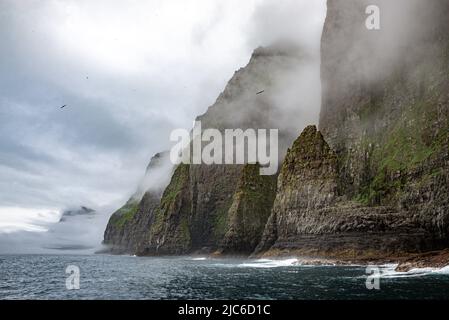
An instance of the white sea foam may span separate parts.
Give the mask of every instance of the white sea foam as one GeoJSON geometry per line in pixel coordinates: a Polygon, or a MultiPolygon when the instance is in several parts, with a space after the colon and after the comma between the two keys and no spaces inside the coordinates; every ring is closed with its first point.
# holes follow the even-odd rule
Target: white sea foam
{"type": "Polygon", "coordinates": [[[397,264],[391,265],[380,266],[381,270],[379,277],[382,278],[400,278],[421,277],[430,275],[441,274],[449,274],[449,266],[441,268],[415,268],[408,271],[404,272],[395,271],[397,264]]]}
{"type": "Polygon", "coordinates": [[[439,268],[439,273],[442,274],[449,275],[449,265],[444,267],[440,269],[439,268]]]}
{"type": "Polygon", "coordinates": [[[197,258],[192,258],[189,260],[196,261],[203,261],[208,259],[205,257],[195,257],[197,258]]]}
{"type": "Polygon", "coordinates": [[[251,268],[268,268],[285,267],[290,266],[299,265],[299,260],[294,258],[290,258],[292,259],[275,260],[265,259],[260,259],[245,263],[239,264],[238,267],[251,268]]]}

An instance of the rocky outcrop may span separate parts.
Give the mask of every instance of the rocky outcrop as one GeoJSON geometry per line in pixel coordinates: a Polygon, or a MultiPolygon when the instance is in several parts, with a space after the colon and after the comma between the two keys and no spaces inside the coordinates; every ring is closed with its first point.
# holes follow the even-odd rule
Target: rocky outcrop
{"type": "Polygon", "coordinates": [[[396,268],[396,272],[407,272],[413,269],[432,268],[440,269],[444,267],[449,266],[449,249],[444,249],[446,250],[428,252],[423,254],[415,255],[401,261],[396,268]]]}
{"type": "MultiPolygon", "coordinates": [[[[337,165],[336,156],[324,140],[320,132],[318,132],[315,126],[308,126],[288,151],[283,164],[278,180],[278,188],[271,215],[261,242],[256,251],[260,252],[269,248],[279,240],[284,241],[301,233],[300,229],[307,227],[302,223],[303,218],[308,215],[308,212],[327,207],[335,201],[337,185],[336,175],[337,165]]],[[[309,227],[319,228],[322,226],[310,224],[309,227]]]]}

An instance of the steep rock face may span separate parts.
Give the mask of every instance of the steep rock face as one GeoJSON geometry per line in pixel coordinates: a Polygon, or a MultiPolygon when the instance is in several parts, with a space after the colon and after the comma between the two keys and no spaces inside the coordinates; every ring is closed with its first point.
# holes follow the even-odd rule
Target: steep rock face
{"type": "MultiPolygon", "coordinates": [[[[153,223],[155,210],[158,208],[163,189],[165,187],[164,182],[158,180],[155,184],[140,197],[143,187],[140,186],[136,192],[127,202],[124,206],[112,214],[105,231],[103,244],[107,246],[110,253],[119,254],[134,254],[147,233],[148,228],[153,223]]],[[[165,165],[168,160],[168,152],[156,154],[151,160],[146,171],[146,177],[154,177],[154,173],[160,170],[165,165]]]]}
{"type": "Polygon", "coordinates": [[[351,197],[360,197],[365,203],[395,205],[402,201],[401,189],[432,174],[432,168],[441,168],[446,166],[444,158],[447,154],[448,102],[448,33],[449,25],[446,18],[448,13],[448,0],[439,0],[432,2],[399,0],[392,4],[388,1],[352,1],[328,0],[328,12],[322,38],[322,79],[323,93],[320,128],[330,145],[340,155],[341,192],[351,197]],[[381,10],[381,30],[369,31],[365,26],[364,10],[368,4],[377,4],[381,10]]]}
{"type": "MultiPolygon", "coordinates": [[[[253,195],[264,195],[263,203],[267,205],[261,212],[252,212],[256,205],[249,193],[241,193],[245,183],[240,180],[242,176],[247,176],[244,165],[192,165],[179,166],[172,177],[172,181],[165,192],[158,210],[156,221],[150,228],[146,237],[139,248],[139,255],[168,254],[180,254],[194,252],[213,252],[221,247],[225,241],[224,249],[237,253],[248,253],[262,233],[270,208],[270,199],[274,197],[275,190],[253,177],[253,195]],[[248,217],[253,216],[259,219],[243,231],[235,229],[235,217],[240,216],[248,217]],[[249,245],[242,240],[250,239],[249,245]]],[[[217,129],[222,132],[226,129],[279,129],[279,155],[281,158],[289,143],[293,140],[294,134],[284,126],[278,113],[281,107],[273,96],[278,94],[279,84],[290,78],[298,71],[297,66],[307,62],[298,49],[287,46],[256,49],[247,66],[237,71],[227,85],[223,92],[205,114],[196,119],[201,122],[203,130],[210,128],[217,129]]]]}
{"type": "Polygon", "coordinates": [[[349,201],[338,193],[339,176],[338,171],[338,157],[314,126],[309,126],[299,137],[288,152],[278,179],[278,190],[271,214],[261,241],[254,254],[295,254],[354,259],[365,259],[399,255],[431,248],[438,243],[438,236],[424,228],[419,219],[403,211],[397,211],[392,208],[383,206],[367,207],[355,201],[349,201]]]}
{"type": "Polygon", "coordinates": [[[223,254],[231,254],[235,253],[242,254],[248,254],[252,253],[260,241],[266,223],[270,214],[276,192],[276,180],[277,176],[263,176],[259,174],[260,165],[256,164],[246,164],[242,172],[240,179],[233,197],[233,200],[228,212],[228,228],[219,252],[223,254]]]}
{"type": "Polygon", "coordinates": [[[320,139],[305,139],[308,128],[295,144],[305,146],[287,157],[293,164],[284,163],[279,179],[276,200],[261,243],[255,253],[260,253],[270,249],[271,254],[294,252],[304,254],[350,258],[374,258],[404,255],[448,246],[449,230],[449,166],[448,140],[449,124],[449,44],[447,15],[449,11],[449,0],[440,0],[432,2],[414,1],[390,1],[328,0],[328,12],[322,36],[322,78],[323,94],[320,127],[331,153],[313,153],[320,161],[307,155],[324,144],[320,139]],[[365,26],[365,9],[368,4],[377,4],[381,10],[381,30],[369,31],[365,26]],[[332,193],[327,186],[320,190],[324,179],[331,179],[332,193]]]}
{"type": "Polygon", "coordinates": [[[190,184],[190,167],[181,163],[176,169],[168,186],[163,193],[161,200],[154,212],[154,219],[148,227],[145,237],[139,244],[137,251],[138,255],[157,255],[182,254],[188,251],[191,247],[191,237],[189,223],[191,203],[191,197],[189,188],[190,184]]]}
{"type": "Polygon", "coordinates": [[[449,73],[449,24],[446,19],[449,12],[449,0],[438,0],[431,3],[420,1],[398,1],[394,6],[385,1],[347,1],[352,8],[345,8],[339,0],[328,0],[328,14],[322,40],[322,66],[323,100],[320,123],[324,136],[339,155],[340,193],[368,205],[388,205],[417,217],[425,228],[444,237],[448,235],[448,185],[449,73]],[[361,20],[365,16],[358,14],[368,4],[377,4],[385,12],[383,25],[380,31],[368,31],[361,20]],[[387,12],[402,9],[401,15],[387,12]]]}
{"type": "Polygon", "coordinates": [[[309,224],[305,225],[303,220],[313,212],[330,205],[335,201],[337,186],[337,157],[324,140],[320,132],[318,132],[315,126],[308,126],[288,151],[278,179],[278,187],[272,213],[263,236],[263,240],[257,248],[258,252],[269,248],[277,241],[285,241],[301,233],[308,228],[320,228],[320,225],[309,224]]]}

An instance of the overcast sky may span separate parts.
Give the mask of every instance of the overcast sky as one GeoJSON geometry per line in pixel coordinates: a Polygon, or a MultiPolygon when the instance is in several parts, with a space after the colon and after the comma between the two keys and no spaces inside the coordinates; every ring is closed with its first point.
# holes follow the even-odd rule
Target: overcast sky
{"type": "Polygon", "coordinates": [[[269,44],[280,36],[288,36],[307,46],[317,49],[325,13],[325,0],[150,0],[146,1],[66,0],[31,1],[0,0],[0,233],[21,230],[42,231],[37,221],[54,221],[53,214],[68,207],[83,205],[107,211],[119,206],[133,193],[152,155],[169,147],[169,132],[175,128],[190,128],[195,117],[204,112],[214,101],[234,72],[247,63],[254,48],[269,44]]]}

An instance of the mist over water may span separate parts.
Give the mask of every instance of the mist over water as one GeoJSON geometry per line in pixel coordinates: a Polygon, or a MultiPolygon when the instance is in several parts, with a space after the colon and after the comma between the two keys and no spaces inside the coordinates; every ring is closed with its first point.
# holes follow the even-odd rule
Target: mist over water
{"type": "MultiPolygon", "coordinates": [[[[89,215],[84,215],[64,216],[60,213],[53,213],[52,220],[44,222],[31,220],[31,225],[39,227],[39,230],[34,229],[28,230],[16,230],[13,232],[0,232],[0,252],[8,254],[92,254],[102,249],[103,233],[109,218],[109,214],[113,208],[101,208],[89,215]]],[[[79,208],[74,208],[74,210],[79,210],[79,208]]]]}

